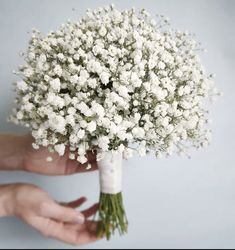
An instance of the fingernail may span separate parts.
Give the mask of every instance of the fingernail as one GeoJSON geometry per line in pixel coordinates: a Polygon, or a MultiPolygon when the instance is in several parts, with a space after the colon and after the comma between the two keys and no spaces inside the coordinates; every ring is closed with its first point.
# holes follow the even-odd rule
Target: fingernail
{"type": "Polygon", "coordinates": [[[85,218],[82,214],[78,214],[77,219],[77,223],[80,224],[84,224],[85,220],[85,218]]]}

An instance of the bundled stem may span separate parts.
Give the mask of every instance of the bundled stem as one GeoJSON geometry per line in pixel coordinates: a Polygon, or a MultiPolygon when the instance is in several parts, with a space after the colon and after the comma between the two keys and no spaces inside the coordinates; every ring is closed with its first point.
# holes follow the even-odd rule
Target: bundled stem
{"type": "Polygon", "coordinates": [[[99,213],[100,221],[97,233],[98,237],[101,237],[106,236],[106,237],[108,241],[117,229],[121,235],[126,234],[128,230],[128,223],[123,203],[122,193],[121,192],[117,194],[107,194],[101,193],[100,198],[100,202],[99,213]]]}

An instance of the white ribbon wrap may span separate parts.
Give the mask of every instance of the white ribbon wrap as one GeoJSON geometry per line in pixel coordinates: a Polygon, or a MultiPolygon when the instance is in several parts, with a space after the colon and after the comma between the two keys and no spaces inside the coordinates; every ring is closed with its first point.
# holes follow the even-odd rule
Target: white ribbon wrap
{"type": "Polygon", "coordinates": [[[117,194],[121,192],[122,190],[122,161],[123,159],[122,154],[116,153],[110,151],[103,154],[104,158],[98,162],[99,171],[100,175],[100,180],[101,192],[105,194],[117,194]]]}

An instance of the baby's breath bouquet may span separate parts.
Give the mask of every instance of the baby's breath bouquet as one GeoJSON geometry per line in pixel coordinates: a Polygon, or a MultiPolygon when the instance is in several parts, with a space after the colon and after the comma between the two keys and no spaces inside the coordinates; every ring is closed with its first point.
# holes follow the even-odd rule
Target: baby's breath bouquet
{"type": "Polygon", "coordinates": [[[22,78],[16,84],[17,100],[18,106],[12,118],[13,121],[30,128],[35,139],[34,148],[45,147],[63,156],[67,147],[70,153],[70,159],[78,161],[88,167],[87,151],[96,151],[100,174],[101,193],[99,214],[101,223],[97,235],[104,235],[109,239],[112,233],[117,229],[122,234],[127,232],[128,223],[126,217],[122,197],[122,158],[128,159],[137,151],[142,157],[151,152],[155,154],[157,158],[164,156],[169,156],[174,152],[185,154],[188,147],[200,148],[208,145],[211,131],[205,126],[208,122],[207,111],[204,106],[205,100],[218,95],[217,91],[213,86],[212,75],[208,75],[200,62],[197,52],[201,50],[200,45],[196,42],[191,34],[174,30],[170,27],[168,19],[162,16],[158,16],[155,21],[145,9],[138,13],[133,9],[120,12],[113,5],[93,10],[88,10],[86,16],[78,22],[69,21],[59,29],[44,36],[38,31],[34,30],[26,53],[23,54],[25,62],[16,73],[22,78]]]}

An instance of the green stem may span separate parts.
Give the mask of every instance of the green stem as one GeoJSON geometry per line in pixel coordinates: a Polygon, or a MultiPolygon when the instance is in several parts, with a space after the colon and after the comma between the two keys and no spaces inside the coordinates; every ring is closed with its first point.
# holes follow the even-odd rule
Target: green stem
{"type": "Polygon", "coordinates": [[[97,236],[100,237],[106,236],[106,237],[108,241],[115,232],[117,230],[119,231],[120,235],[124,235],[128,230],[128,223],[123,203],[122,193],[114,194],[116,195],[110,194],[105,194],[101,193],[100,198],[99,212],[100,222],[98,227],[97,236]]]}

